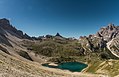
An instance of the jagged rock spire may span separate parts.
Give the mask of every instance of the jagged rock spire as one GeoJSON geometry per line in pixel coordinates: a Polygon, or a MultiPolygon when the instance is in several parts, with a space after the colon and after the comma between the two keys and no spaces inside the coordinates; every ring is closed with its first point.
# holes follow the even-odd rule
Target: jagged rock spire
{"type": "Polygon", "coordinates": [[[110,31],[114,29],[115,28],[114,24],[110,23],[108,26],[108,28],[110,31]]]}
{"type": "Polygon", "coordinates": [[[57,36],[62,37],[58,32],[55,36],[57,36]]]}

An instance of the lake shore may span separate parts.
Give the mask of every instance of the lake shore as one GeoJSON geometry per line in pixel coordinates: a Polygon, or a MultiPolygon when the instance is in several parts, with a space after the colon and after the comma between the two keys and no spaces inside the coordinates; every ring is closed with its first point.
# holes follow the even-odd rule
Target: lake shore
{"type": "Polygon", "coordinates": [[[54,66],[58,66],[58,64],[54,63],[50,63],[47,65],[54,66]]]}

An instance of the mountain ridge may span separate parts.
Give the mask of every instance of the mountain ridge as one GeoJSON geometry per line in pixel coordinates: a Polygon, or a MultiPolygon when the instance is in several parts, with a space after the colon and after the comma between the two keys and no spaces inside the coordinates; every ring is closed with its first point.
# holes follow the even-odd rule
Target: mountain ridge
{"type": "MultiPolygon", "coordinates": [[[[11,22],[7,19],[3,18],[4,19],[0,19],[0,52],[1,58],[3,58],[2,54],[3,55],[8,55],[15,58],[20,60],[22,70],[24,69],[22,66],[22,65],[21,61],[26,62],[28,62],[28,65],[30,67],[29,64],[29,62],[33,63],[35,62],[40,64],[49,62],[58,63],[66,62],[71,61],[76,61],[85,63],[90,65],[87,69],[83,70],[85,71],[84,73],[82,76],[84,77],[88,77],[89,76],[84,75],[85,73],[89,72],[88,73],[92,72],[92,70],[90,70],[93,64],[93,63],[97,62],[98,63],[97,66],[99,66],[101,68],[95,69],[93,72],[99,74],[115,76],[119,74],[115,73],[111,73],[110,75],[110,71],[107,70],[103,67],[104,66],[107,67],[106,61],[114,60],[115,62],[117,61],[118,63],[119,55],[119,51],[118,53],[119,47],[119,26],[115,26],[114,24],[110,24],[106,27],[101,28],[97,33],[92,35],[86,36],[80,36],[80,38],[79,39],[71,38],[66,38],[62,36],[58,33],[55,35],[50,35],[35,37],[31,37],[25,33],[25,34],[20,30],[18,30],[9,23],[11,22]],[[101,72],[99,71],[99,73],[96,71],[104,69],[100,69],[103,68],[109,72],[101,72]],[[100,65],[102,62],[103,64],[104,65],[101,67],[100,65]]],[[[1,65],[4,61],[4,59],[1,59],[0,58],[0,63],[1,65]]],[[[45,68],[40,65],[38,66],[40,67],[45,68]]],[[[96,75],[94,75],[94,77],[99,77],[96,75]]],[[[19,70],[18,68],[14,67],[14,68],[19,70]]],[[[51,75],[47,77],[52,77],[51,75]]],[[[114,71],[113,68],[111,71],[114,71]]],[[[30,72],[31,71],[30,68],[29,68],[30,72]]],[[[50,71],[50,72],[52,71],[48,70],[46,71],[50,71]]],[[[42,76],[40,77],[44,77],[46,76],[42,76]]],[[[38,70],[36,69],[35,69],[33,70],[38,70]]],[[[6,73],[7,72],[3,71],[4,72],[6,73]]],[[[41,73],[43,73],[42,70],[41,73]]],[[[57,72],[53,71],[54,72],[56,73],[57,72]]],[[[62,75],[58,76],[61,77],[61,76],[62,75]]],[[[76,77],[78,77],[77,74],[76,77]]],[[[95,68],[97,68],[96,66],[95,68]]],[[[109,66],[108,68],[110,68],[109,66]]],[[[28,73],[27,75],[29,75],[28,73]]],[[[14,76],[16,76],[15,74],[14,76]]],[[[34,75],[33,77],[35,77],[34,75]]],[[[7,59],[6,60],[7,62],[7,59]]],[[[26,73],[26,70],[25,71],[26,73]]],[[[38,76],[38,73],[37,74],[38,76]]]]}
{"type": "MultiPolygon", "coordinates": [[[[88,51],[89,53],[95,51],[102,49],[105,49],[107,47],[107,43],[112,40],[119,37],[119,26],[115,26],[115,25],[111,23],[112,24],[110,24],[106,27],[100,28],[100,30],[95,34],[87,36],[82,37],[82,36],[78,39],[78,43],[82,45],[81,46],[83,47],[83,50],[87,52],[88,51]]],[[[12,46],[8,40],[10,40],[8,37],[7,39],[8,34],[9,34],[18,38],[19,39],[20,39],[37,40],[35,39],[40,40],[42,41],[43,40],[53,39],[56,40],[66,40],[66,39],[70,40],[68,39],[73,40],[75,39],[66,38],[62,37],[58,32],[55,36],[49,35],[44,36],[46,37],[42,36],[44,37],[31,37],[25,33],[24,35],[23,32],[20,30],[18,30],[10,24],[9,20],[8,20],[5,18],[1,19],[0,20],[0,27],[1,31],[0,32],[1,36],[1,40],[4,40],[0,42],[3,43],[1,42],[6,42],[4,43],[10,46],[12,46]]],[[[12,40],[13,42],[13,39],[11,39],[12,40]]]]}

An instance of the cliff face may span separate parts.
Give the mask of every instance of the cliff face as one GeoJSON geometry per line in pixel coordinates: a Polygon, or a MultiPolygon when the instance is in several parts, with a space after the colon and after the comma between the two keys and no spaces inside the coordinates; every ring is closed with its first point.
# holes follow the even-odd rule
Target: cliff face
{"type": "Polygon", "coordinates": [[[115,26],[114,24],[110,24],[106,27],[104,27],[100,29],[97,33],[93,35],[89,35],[88,37],[84,36],[86,37],[80,37],[79,39],[79,43],[81,43],[84,48],[87,49],[88,49],[95,52],[96,51],[101,51],[103,49],[107,48],[107,45],[109,45],[108,49],[112,52],[115,52],[116,50],[116,53],[114,53],[119,55],[119,52],[117,52],[119,48],[118,49],[119,45],[119,41],[118,43],[119,35],[119,26],[115,26]],[[109,43],[110,42],[112,43],[109,43]]]}
{"type": "Polygon", "coordinates": [[[109,24],[106,28],[102,28],[96,33],[100,35],[100,37],[104,37],[102,38],[108,42],[114,38],[119,36],[119,26],[115,26],[114,24],[109,24]]]}
{"type": "Polygon", "coordinates": [[[8,40],[6,36],[7,34],[5,30],[4,29],[3,23],[2,23],[0,19],[0,43],[5,44],[9,46],[11,46],[11,45],[8,40]]]}
{"type": "MultiPolygon", "coordinates": [[[[12,46],[9,41],[10,39],[8,37],[9,37],[13,36],[18,38],[21,39],[33,39],[25,33],[24,35],[23,32],[20,30],[18,30],[10,24],[9,20],[8,20],[4,18],[2,19],[0,19],[0,43],[3,43],[7,45],[12,46]]],[[[11,40],[15,40],[13,39],[11,39],[11,40]]]]}
{"type": "Polygon", "coordinates": [[[10,24],[9,20],[8,20],[4,18],[2,19],[0,19],[0,28],[14,36],[19,37],[17,38],[24,39],[22,38],[27,39],[25,38],[29,39],[28,38],[30,39],[30,35],[29,37],[26,33],[24,35],[23,32],[20,30],[18,30],[10,24]]]}

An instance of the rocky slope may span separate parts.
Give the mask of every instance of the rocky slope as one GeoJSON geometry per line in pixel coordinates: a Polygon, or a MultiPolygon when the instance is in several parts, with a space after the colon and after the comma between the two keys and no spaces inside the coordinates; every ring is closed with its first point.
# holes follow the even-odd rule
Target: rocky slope
{"type": "Polygon", "coordinates": [[[80,37],[79,42],[86,51],[95,52],[96,51],[100,51],[104,50],[104,52],[107,47],[112,53],[114,55],[117,57],[119,57],[118,54],[119,56],[118,48],[119,50],[118,46],[119,42],[118,43],[119,35],[119,26],[115,26],[114,24],[110,24],[106,27],[104,27],[100,29],[97,33],[93,35],[89,35],[88,37],[84,36],[85,37],[80,37]]]}
{"type": "Polygon", "coordinates": [[[40,57],[38,56],[36,57],[34,53],[28,51],[27,49],[28,48],[22,45],[25,44],[26,41],[28,45],[28,43],[32,43],[34,42],[32,37],[28,36],[25,32],[24,34],[21,30],[18,30],[10,24],[9,20],[8,20],[4,18],[2,19],[0,19],[0,50],[2,50],[4,52],[9,53],[9,55],[11,55],[20,59],[24,60],[25,59],[32,60],[36,61],[35,60],[40,62],[41,61],[42,61],[40,57]],[[33,58],[33,59],[31,58],[32,56],[33,58]]]}

